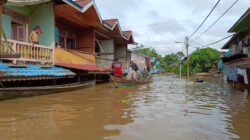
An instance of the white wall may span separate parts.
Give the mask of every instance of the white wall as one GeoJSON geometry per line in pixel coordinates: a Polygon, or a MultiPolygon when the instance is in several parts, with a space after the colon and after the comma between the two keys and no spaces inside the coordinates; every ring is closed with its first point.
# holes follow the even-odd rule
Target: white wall
{"type": "Polygon", "coordinates": [[[139,68],[139,69],[143,69],[147,67],[146,66],[145,57],[138,54],[132,52],[131,55],[131,60],[137,64],[139,68]]]}
{"type": "Polygon", "coordinates": [[[107,40],[103,41],[99,41],[100,44],[102,48],[101,50],[101,54],[102,52],[103,54],[102,49],[104,50],[104,53],[113,53],[112,55],[101,55],[102,58],[110,59],[114,60],[114,53],[115,53],[114,50],[114,41],[112,40],[107,40]]]}

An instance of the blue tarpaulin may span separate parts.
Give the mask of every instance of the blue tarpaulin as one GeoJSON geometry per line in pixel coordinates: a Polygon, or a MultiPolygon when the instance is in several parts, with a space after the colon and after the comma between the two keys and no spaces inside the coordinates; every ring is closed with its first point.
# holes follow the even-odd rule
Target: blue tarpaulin
{"type": "Polygon", "coordinates": [[[38,66],[30,65],[26,66],[28,67],[19,68],[21,67],[16,68],[14,67],[10,67],[4,64],[0,63],[0,72],[2,76],[7,77],[15,77],[22,76],[27,77],[44,76],[60,77],[63,76],[71,76],[76,74],[74,73],[69,70],[58,67],[46,68],[42,68],[38,66]]]}

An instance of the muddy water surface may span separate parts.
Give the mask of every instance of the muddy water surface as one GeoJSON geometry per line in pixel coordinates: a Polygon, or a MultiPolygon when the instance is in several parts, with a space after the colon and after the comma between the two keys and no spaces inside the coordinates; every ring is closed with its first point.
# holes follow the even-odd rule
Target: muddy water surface
{"type": "Polygon", "coordinates": [[[166,76],[162,75],[154,78],[153,83],[134,87],[127,87],[116,89],[109,84],[100,85],[87,89],[59,94],[21,99],[18,99],[0,102],[0,140],[199,140],[234,140],[238,139],[245,140],[250,140],[250,105],[249,96],[246,92],[232,91],[228,86],[212,83],[197,84],[195,87],[192,82],[188,82],[181,80],[173,76],[166,76]]]}

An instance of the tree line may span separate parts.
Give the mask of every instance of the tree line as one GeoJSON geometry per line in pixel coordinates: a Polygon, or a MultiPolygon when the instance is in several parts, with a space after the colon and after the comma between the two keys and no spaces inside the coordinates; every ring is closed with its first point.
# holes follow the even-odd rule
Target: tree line
{"type": "MultiPolygon", "coordinates": [[[[156,67],[163,72],[170,73],[179,73],[180,64],[182,64],[182,73],[186,75],[187,70],[187,66],[188,62],[187,63],[186,57],[183,52],[180,52],[168,54],[164,56],[160,55],[156,50],[150,47],[146,47],[142,45],[140,45],[133,49],[135,52],[151,57],[156,59],[160,64],[160,65],[156,67]]],[[[191,53],[189,57],[190,63],[189,62],[190,68],[190,73],[194,72],[198,73],[203,72],[209,72],[210,69],[213,68],[213,64],[219,59],[220,55],[219,51],[215,49],[211,48],[198,48],[192,53],[191,53]]]]}

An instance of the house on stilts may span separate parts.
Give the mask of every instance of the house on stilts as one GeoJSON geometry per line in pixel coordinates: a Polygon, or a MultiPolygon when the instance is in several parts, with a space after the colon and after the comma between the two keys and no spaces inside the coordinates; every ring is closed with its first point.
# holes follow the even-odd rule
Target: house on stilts
{"type": "Polygon", "coordinates": [[[134,44],[134,39],[131,31],[122,31],[118,19],[103,20],[93,0],[42,0],[28,1],[8,0],[2,7],[2,24],[4,32],[4,36],[2,39],[2,45],[0,45],[0,78],[1,88],[12,87],[43,86],[74,83],[75,82],[85,82],[95,80],[97,75],[102,78],[107,78],[111,72],[111,65],[117,57],[123,64],[125,68],[128,63],[127,59],[128,55],[128,44],[134,44]],[[29,40],[30,33],[37,24],[41,28],[42,32],[39,36],[39,44],[31,44],[29,40]]]}
{"type": "Polygon", "coordinates": [[[231,82],[229,83],[233,83],[234,87],[239,88],[247,87],[248,89],[250,86],[250,9],[248,9],[240,18],[231,28],[228,33],[234,33],[234,34],[230,40],[221,48],[229,50],[224,54],[224,57],[222,58],[223,66],[223,70],[224,80],[231,82]]]}

